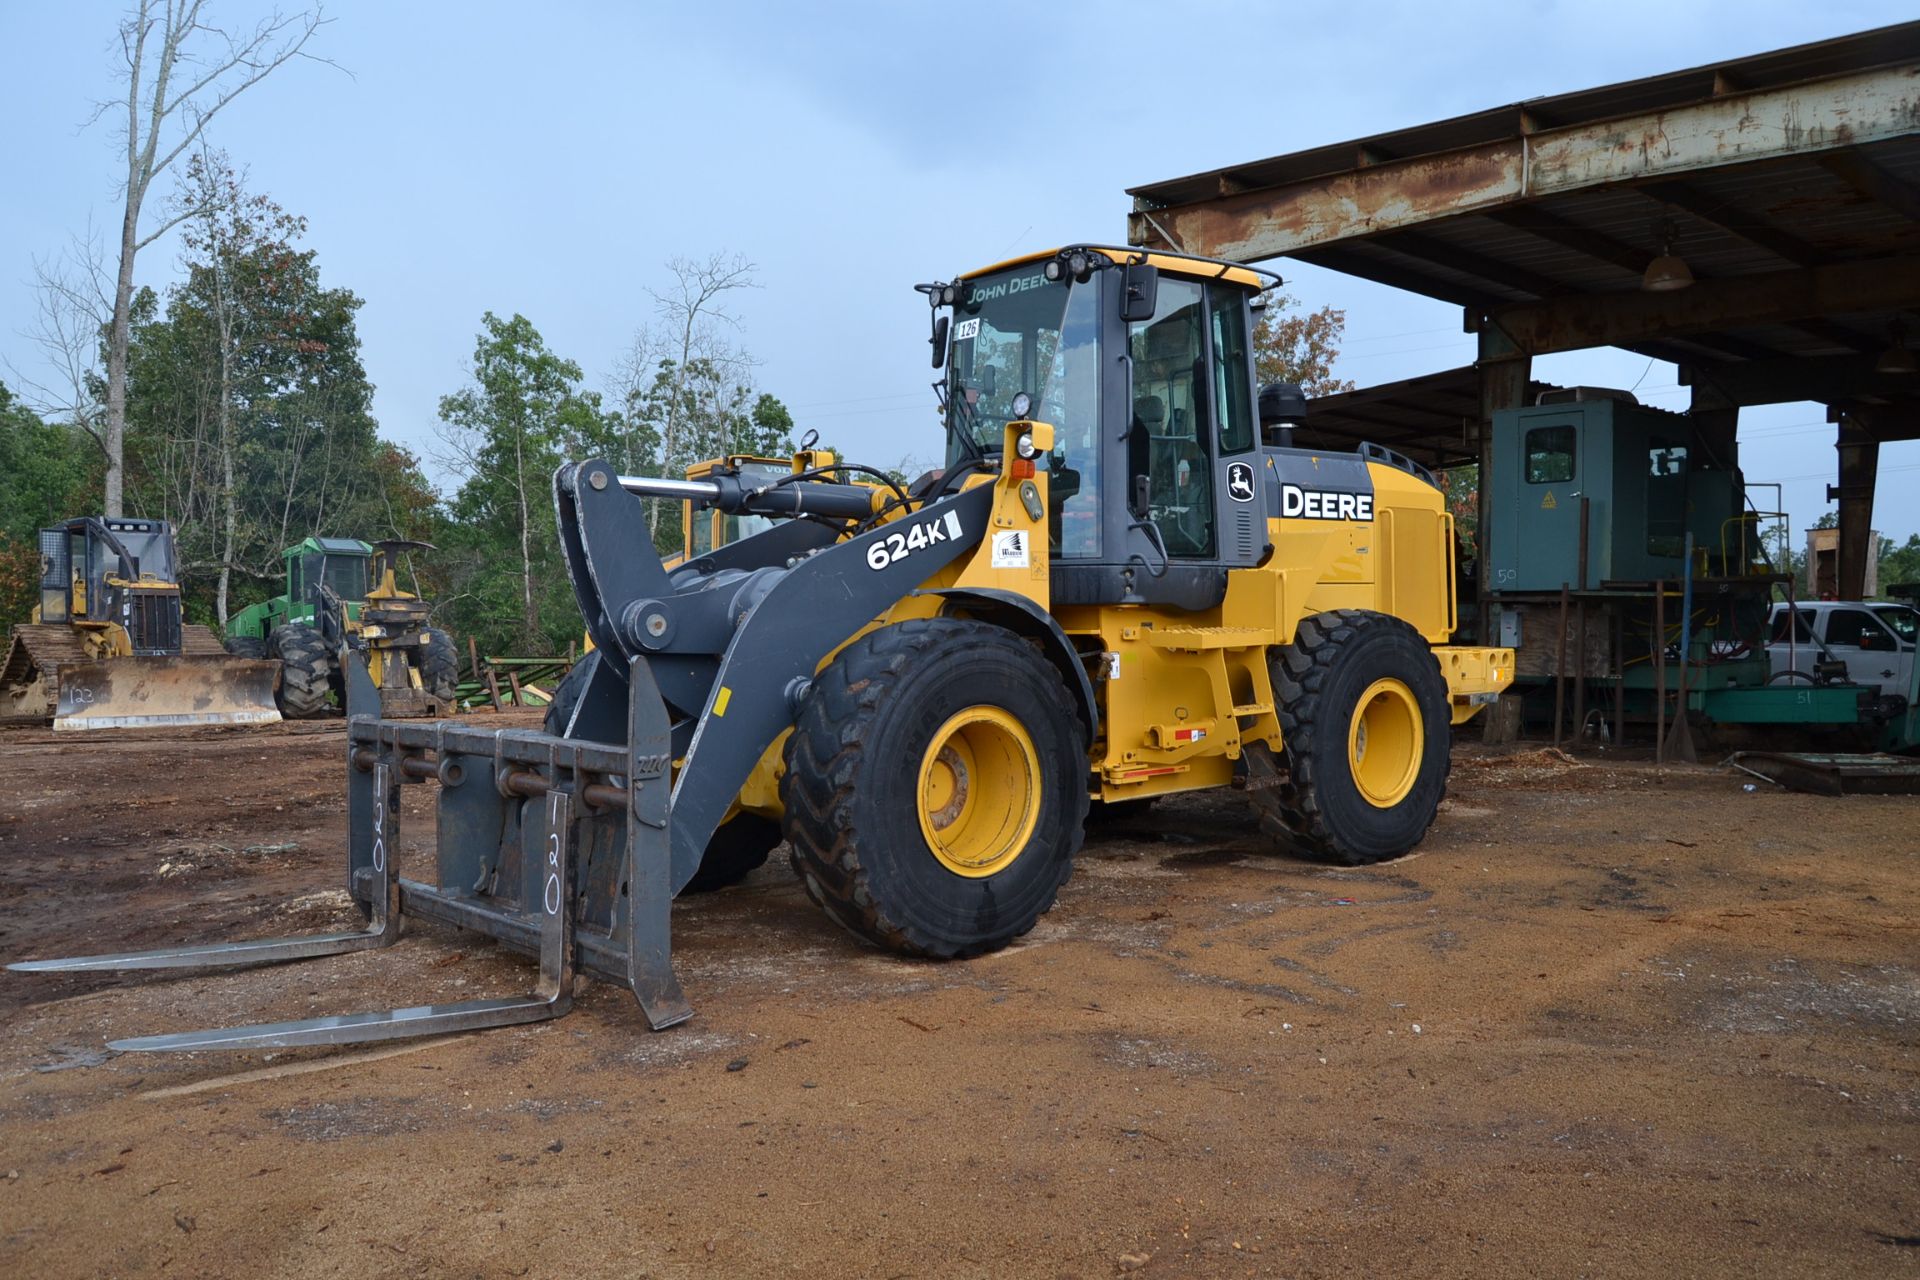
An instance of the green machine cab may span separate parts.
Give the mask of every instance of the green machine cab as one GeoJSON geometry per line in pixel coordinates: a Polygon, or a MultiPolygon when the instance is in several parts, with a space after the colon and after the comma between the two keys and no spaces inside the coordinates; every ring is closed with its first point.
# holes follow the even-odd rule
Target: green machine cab
{"type": "Polygon", "coordinates": [[[428,626],[430,603],[398,587],[394,570],[403,551],[432,548],[426,543],[391,539],[371,544],[355,539],[310,537],[283,552],[287,592],[235,614],[228,623],[226,646],[234,655],[278,658],[282,664],[278,705],[286,718],[312,718],[329,713],[343,693],[343,648],[364,650],[370,675],[380,694],[383,716],[432,716],[453,714],[458,671],[457,651],[448,633],[428,626]]]}

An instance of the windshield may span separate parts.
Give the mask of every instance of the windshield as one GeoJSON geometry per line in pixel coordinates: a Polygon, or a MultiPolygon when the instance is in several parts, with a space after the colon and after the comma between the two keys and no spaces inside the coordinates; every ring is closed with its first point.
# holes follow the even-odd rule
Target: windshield
{"type": "Polygon", "coordinates": [[[300,558],[301,584],[294,594],[296,598],[308,603],[316,599],[319,586],[323,584],[345,601],[363,601],[367,596],[369,557],[363,554],[309,553],[300,558]]]}
{"type": "Polygon", "coordinates": [[[964,432],[985,451],[999,452],[1006,422],[1016,419],[1011,406],[1015,395],[1025,391],[1032,401],[1029,416],[1046,421],[1045,409],[1070,293],[1077,289],[1091,293],[1093,285],[1078,286],[1046,280],[1042,261],[968,280],[962,299],[955,305],[947,383],[951,461],[965,455],[957,439],[964,432]]]}
{"type": "Polygon", "coordinates": [[[1920,613],[1906,605],[1880,605],[1874,610],[1881,620],[1892,628],[1902,642],[1913,644],[1920,639],[1920,613]]]}

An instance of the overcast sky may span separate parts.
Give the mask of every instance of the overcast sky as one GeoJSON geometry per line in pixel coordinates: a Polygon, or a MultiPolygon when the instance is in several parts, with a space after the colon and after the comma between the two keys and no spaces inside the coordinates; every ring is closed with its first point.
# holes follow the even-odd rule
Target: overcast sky
{"type": "MultiPolygon", "coordinates": [[[[482,311],[524,314],[599,386],[649,311],[669,257],[740,251],[757,264],[761,289],[735,298],[761,386],[857,459],[886,464],[938,455],[925,346],[926,308],[911,284],[1072,240],[1123,241],[1127,187],[1498,106],[1908,20],[1912,1],[1801,0],[1290,4],[1163,3],[737,4],[400,4],[335,0],[311,51],[340,65],[290,64],[237,102],[211,129],[258,190],[308,218],[324,281],[364,297],[359,327],[383,433],[425,454],[432,447],[438,398],[463,384],[482,311]]],[[[0,3],[0,358],[27,375],[43,372],[28,340],[33,262],[88,226],[117,228],[117,165],[107,124],[84,126],[93,102],[116,92],[116,5],[0,3]]],[[[1299,264],[1277,263],[1304,304],[1344,306],[1349,326],[1339,371],[1364,386],[1464,363],[1474,354],[1456,308],[1299,264]]],[[[1741,456],[1749,482],[1783,480],[1796,533],[1826,510],[1835,451],[1819,405],[1747,410],[1741,456]]],[[[1536,377],[1633,388],[1648,404],[1685,408],[1673,367],[1606,350],[1538,360],[1536,377]]],[[[1875,525],[1899,538],[1920,529],[1920,443],[1884,448],[1875,525]]],[[[161,242],[140,259],[139,282],[162,288],[177,274],[177,243],[161,242]]],[[[216,9],[239,24],[264,10],[235,0],[216,9]]]]}

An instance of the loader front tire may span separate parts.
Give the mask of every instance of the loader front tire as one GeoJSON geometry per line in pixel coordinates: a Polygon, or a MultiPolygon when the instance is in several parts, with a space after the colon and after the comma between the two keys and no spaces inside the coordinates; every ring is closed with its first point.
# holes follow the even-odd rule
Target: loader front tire
{"type": "Polygon", "coordinates": [[[1363,865],[1403,855],[1417,846],[1433,820],[1450,772],[1451,731],[1447,687],[1428,644],[1408,623],[1389,615],[1361,610],[1333,610],[1302,620],[1292,644],[1277,649],[1270,666],[1282,733],[1283,769],[1278,784],[1247,792],[1264,830],[1289,851],[1344,865],[1363,865]]]}
{"type": "Polygon", "coordinates": [[[443,703],[451,704],[455,698],[459,681],[459,655],[451,636],[443,630],[428,628],[426,632],[421,658],[421,682],[426,695],[443,703]]]}
{"type": "Polygon", "coordinates": [[[1085,732],[1060,675],[1030,644],[1008,631],[976,620],[912,619],[870,632],[848,645],[812,683],[786,746],[781,796],[794,867],[810,896],[839,924],[881,947],[925,958],[959,958],[997,950],[1029,931],[1053,903],[1083,839],[1088,802],[1085,732]]]}
{"type": "Polygon", "coordinates": [[[272,655],[283,663],[277,699],[282,716],[288,719],[316,718],[327,714],[332,708],[331,700],[334,660],[318,630],[310,625],[295,622],[283,625],[272,632],[268,642],[272,655]]]}

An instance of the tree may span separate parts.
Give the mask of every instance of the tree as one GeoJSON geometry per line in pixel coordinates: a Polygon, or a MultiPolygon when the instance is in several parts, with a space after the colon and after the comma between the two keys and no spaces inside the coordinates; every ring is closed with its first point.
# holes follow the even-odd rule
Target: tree
{"type": "Polygon", "coordinates": [[[1906,584],[1920,584],[1920,533],[1910,534],[1904,544],[1896,544],[1891,537],[1882,538],[1878,569],[1878,581],[1882,595],[1886,595],[1891,587],[1906,584]]]}
{"type": "Polygon", "coordinates": [[[274,13],[246,31],[233,32],[208,22],[205,0],[138,0],[118,29],[124,65],[125,97],[99,105],[94,118],[125,107],[125,124],[120,134],[125,156],[124,198],[118,248],[118,262],[107,329],[104,505],[105,514],[122,515],[128,366],[136,256],[195,212],[179,209],[143,233],[142,214],[153,181],[198,141],[208,124],[238,96],[300,53],[323,21],[319,9],[287,16],[274,13]]]}
{"type": "Polygon", "coordinates": [[[94,449],[73,428],[44,422],[0,383],[0,625],[25,620],[37,600],[40,565],[37,531],[78,513],[86,493],[97,478],[94,449]]]}
{"type": "Polygon", "coordinates": [[[581,366],[550,351],[533,325],[520,314],[504,320],[487,311],[475,348],[472,385],[441,399],[442,435],[452,449],[446,462],[464,477],[453,503],[453,535],[463,552],[456,614],[489,643],[556,644],[579,625],[565,605],[572,597],[552,515],[550,477],[568,454],[613,437],[617,422],[602,409],[598,394],[581,389],[581,366]],[[518,615],[517,626],[504,621],[518,615]]]}
{"type": "MultiPolygon", "coordinates": [[[[754,264],[740,254],[716,253],[701,261],[677,256],[666,265],[674,283],[666,290],[650,290],[661,329],[641,327],[616,373],[616,387],[631,451],[643,451],[651,462],[640,474],[677,475],[690,460],[714,455],[717,443],[732,436],[731,420],[745,415],[751,392],[752,358],[728,340],[725,331],[739,329],[739,320],[724,305],[727,293],[758,287],[753,278],[754,264]]],[[[671,508],[654,502],[648,516],[657,543],[663,535],[662,522],[671,508]]]]}
{"type": "Polygon", "coordinates": [[[1257,383],[1263,387],[1274,382],[1295,382],[1310,398],[1354,389],[1354,382],[1335,377],[1333,371],[1345,325],[1345,311],[1327,305],[1309,313],[1298,312],[1298,300],[1272,287],[1261,294],[1267,305],[1260,313],[1253,334],[1257,383]]]}
{"type": "Polygon", "coordinates": [[[312,534],[374,538],[393,527],[392,505],[371,409],[372,391],[360,360],[356,316],[362,301],[348,290],[323,285],[314,252],[297,246],[306,224],[263,195],[250,195],[222,157],[204,152],[191,160],[177,204],[192,210],[183,239],[183,280],[167,292],[164,315],[152,290],[139,290],[129,310],[127,492],[143,512],[175,521],[185,570],[197,585],[191,603],[224,625],[239,595],[271,595],[280,588],[282,548],[312,534]]]}

